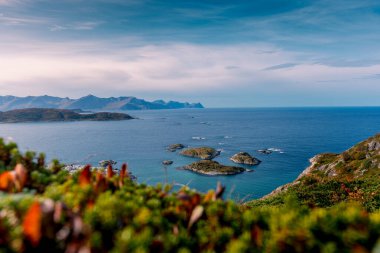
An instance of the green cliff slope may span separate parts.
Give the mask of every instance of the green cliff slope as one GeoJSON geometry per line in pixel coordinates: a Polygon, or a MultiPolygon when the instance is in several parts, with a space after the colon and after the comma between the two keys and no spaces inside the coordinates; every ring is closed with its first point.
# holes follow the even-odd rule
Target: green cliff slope
{"type": "Polygon", "coordinates": [[[248,206],[279,205],[284,203],[285,198],[292,196],[302,203],[309,206],[328,207],[341,202],[355,201],[360,203],[367,209],[371,211],[376,210],[380,208],[380,133],[354,146],[341,154],[320,154],[311,159],[311,164],[294,182],[280,187],[260,200],[258,200],[247,203],[248,206]]]}

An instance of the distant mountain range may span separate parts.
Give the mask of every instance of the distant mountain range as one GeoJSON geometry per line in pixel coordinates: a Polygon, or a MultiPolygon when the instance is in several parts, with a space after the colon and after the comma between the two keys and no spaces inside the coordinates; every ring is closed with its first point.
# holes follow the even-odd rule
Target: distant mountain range
{"type": "Polygon", "coordinates": [[[202,104],[198,103],[192,103],[171,101],[167,102],[162,100],[158,100],[151,102],[134,97],[118,97],[102,98],[90,95],[76,99],[55,97],[46,95],[44,96],[30,96],[26,97],[6,96],[0,96],[0,111],[5,111],[17,109],[34,108],[72,109],[104,111],[129,110],[147,110],[170,109],[195,108],[204,108],[202,104]]]}

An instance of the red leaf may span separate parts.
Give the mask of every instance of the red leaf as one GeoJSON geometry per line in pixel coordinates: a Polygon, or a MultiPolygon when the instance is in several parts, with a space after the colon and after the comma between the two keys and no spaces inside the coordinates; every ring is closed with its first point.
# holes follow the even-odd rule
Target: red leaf
{"type": "Polygon", "coordinates": [[[7,171],[0,174],[0,191],[4,191],[8,192],[13,184],[13,176],[11,172],[7,171]]]}
{"type": "Polygon", "coordinates": [[[127,164],[124,163],[122,166],[120,174],[120,177],[123,181],[124,178],[128,178],[129,177],[128,172],[128,168],[127,164]]]}
{"type": "Polygon", "coordinates": [[[38,202],[34,202],[29,208],[24,218],[23,225],[23,232],[26,238],[30,241],[33,246],[37,246],[41,238],[41,208],[39,203],[38,202]]]}
{"type": "Polygon", "coordinates": [[[96,177],[95,191],[99,193],[99,192],[103,192],[105,191],[107,187],[106,182],[104,175],[100,172],[97,172],[96,177]]]}
{"type": "Polygon", "coordinates": [[[263,232],[261,228],[259,226],[255,225],[251,231],[251,238],[254,243],[259,247],[262,247],[263,241],[263,232]]]}
{"type": "Polygon", "coordinates": [[[86,165],[82,171],[81,172],[79,176],[79,182],[80,186],[85,186],[91,183],[91,169],[90,171],[91,165],[86,165]]]}
{"type": "Polygon", "coordinates": [[[107,172],[107,178],[112,178],[115,174],[113,171],[112,165],[108,165],[107,172]]]}
{"type": "Polygon", "coordinates": [[[191,204],[194,206],[196,206],[200,203],[201,199],[200,195],[196,193],[197,194],[194,194],[191,198],[191,204]]]}

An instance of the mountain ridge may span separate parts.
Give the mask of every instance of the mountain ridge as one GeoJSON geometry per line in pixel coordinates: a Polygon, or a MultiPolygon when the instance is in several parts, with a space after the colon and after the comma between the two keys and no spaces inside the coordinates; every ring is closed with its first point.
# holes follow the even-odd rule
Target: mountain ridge
{"type": "Polygon", "coordinates": [[[71,109],[94,110],[102,111],[103,110],[111,111],[128,110],[149,110],[172,109],[195,108],[204,108],[201,103],[193,103],[172,101],[166,102],[163,100],[156,100],[151,102],[131,96],[112,97],[104,98],[98,97],[90,94],[86,96],[75,99],[64,97],[66,98],[45,95],[41,96],[32,96],[20,97],[8,95],[6,96],[0,96],[0,111],[6,111],[18,109],[38,108],[61,109],[71,109]]]}

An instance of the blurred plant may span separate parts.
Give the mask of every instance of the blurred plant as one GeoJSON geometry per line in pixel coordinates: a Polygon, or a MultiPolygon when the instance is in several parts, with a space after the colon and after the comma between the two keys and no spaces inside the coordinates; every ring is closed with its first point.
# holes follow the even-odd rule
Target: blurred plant
{"type": "MultiPolygon", "coordinates": [[[[299,201],[299,196],[294,194],[282,199],[281,207],[267,205],[251,208],[221,199],[225,190],[221,184],[204,195],[185,187],[174,193],[171,185],[149,186],[132,182],[127,165],[123,165],[119,173],[115,173],[111,165],[105,171],[93,170],[90,165],[71,175],[62,170],[60,164],[56,162],[50,166],[45,165],[44,156],[37,156],[33,153],[19,154],[16,144],[5,144],[0,141],[1,172],[0,179],[0,252],[93,252],[97,253],[110,252],[370,252],[379,246],[380,230],[380,211],[369,213],[356,203],[345,203],[329,208],[310,208],[299,201]]],[[[341,193],[357,198],[361,197],[362,191],[346,184],[339,185],[341,193]]]]}

